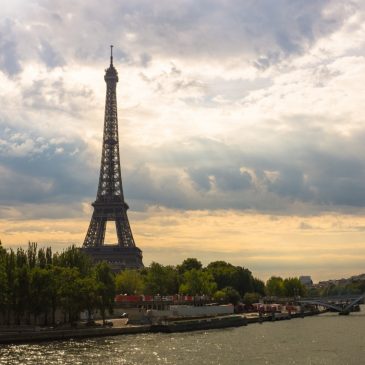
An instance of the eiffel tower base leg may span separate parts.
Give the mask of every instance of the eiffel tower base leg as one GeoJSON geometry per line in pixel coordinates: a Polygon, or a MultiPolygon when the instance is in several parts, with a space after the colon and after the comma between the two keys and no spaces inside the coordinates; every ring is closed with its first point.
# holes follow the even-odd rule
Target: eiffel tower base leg
{"type": "Polygon", "coordinates": [[[107,262],[115,273],[117,273],[125,269],[140,269],[144,267],[142,260],[142,251],[137,247],[122,247],[118,245],[105,245],[97,247],[82,247],[81,251],[88,255],[92,260],[96,264],[103,261],[107,262]]]}

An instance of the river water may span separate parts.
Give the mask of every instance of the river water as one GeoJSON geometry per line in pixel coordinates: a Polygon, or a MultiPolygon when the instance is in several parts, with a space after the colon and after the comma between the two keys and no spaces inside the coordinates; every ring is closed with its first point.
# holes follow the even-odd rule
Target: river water
{"type": "Polygon", "coordinates": [[[121,364],[130,365],[180,364],[191,365],[220,364],[224,365],[259,364],[284,364],[358,365],[365,364],[365,307],[362,305],[362,312],[353,313],[348,316],[340,316],[334,313],[330,313],[318,316],[271,323],[252,324],[245,327],[174,334],[152,334],[130,335],[73,341],[74,340],[34,344],[8,345],[0,345],[0,365],[23,364],[41,365],[45,364],[70,365],[84,364],[91,365],[117,365],[121,364]]]}

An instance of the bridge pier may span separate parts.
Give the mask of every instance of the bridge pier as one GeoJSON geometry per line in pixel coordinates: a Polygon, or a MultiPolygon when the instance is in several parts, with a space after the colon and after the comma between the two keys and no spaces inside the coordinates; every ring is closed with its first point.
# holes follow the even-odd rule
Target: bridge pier
{"type": "Polygon", "coordinates": [[[350,311],[339,311],[339,315],[349,315],[350,313],[350,311]]]}

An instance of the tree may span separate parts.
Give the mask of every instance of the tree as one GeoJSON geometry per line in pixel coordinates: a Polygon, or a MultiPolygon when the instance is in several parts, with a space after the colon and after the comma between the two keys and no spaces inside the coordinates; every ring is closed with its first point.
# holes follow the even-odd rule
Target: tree
{"type": "Polygon", "coordinates": [[[213,275],[214,279],[217,284],[219,290],[220,290],[226,287],[232,287],[242,295],[247,292],[251,292],[254,291],[254,280],[251,271],[243,267],[233,265],[224,261],[216,261],[211,263],[207,266],[207,270],[213,275]]]}
{"type": "Polygon", "coordinates": [[[232,278],[231,286],[237,290],[243,296],[246,292],[250,292],[254,291],[254,282],[251,271],[242,267],[238,266],[236,266],[231,274],[232,278]]]}
{"type": "Polygon", "coordinates": [[[6,265],[7,251],[2,247],[2,243],[0,239],[0,313],[4,316],[6,315],[7,305],[8,284],[7,280],[6,265]]]}
{"type": "Polygon", "coordinates": [[[35,242],[28,242],[28,246],[27,255],[28,265],[30,269],[34,268],[37,262],[37,243],[35,242]]]}
{"type": "Polygon", "coordinates": [[[22,316],[27,315],[27,323],[29,323],[29,315],[30,293],[30,271],[27,265],[25,265],[16,268],[15,275],[15,279],[14,294],[15,304],[14,308],[16,323],[20,324],[22,316]]]}
{"type": "Polygon", "coordinates": [[[283,283],[284,291],[285,295],[289,297],[300,296],[304,296],[306,291],[304,286],[300,281],[298,278],[286,278],[283,283]]]}
{"type": "Polygon", "coordinates": [[[16,267],[19,268],[23,267],[28,265],[28,259],[27,254],[22,248],[18,248],[16,254],[15,259],[16,267]]]}
{"type": "Polygon", "coordinates": [[[182,275],[187,271],[189,271],[193,269],[200,270],[202,269],[202,263],[198,260],[195,258],[186,258],[182,263],[182,264],[177,266],[177,269],[180,275],[182,275]]]}
{"type": "Polygon", "coordinates": [[[232,286],[233,278],[235,271],[236,271],[234,266],[224,261],[216,261],[211,263],[207,266],[207,270],[213,277],[215,282],[216,282],[218,290],[220,290],[226,287],[231,286],[232,286]]]}
{"type": "Polygon", "coordinates": [[[177,293],[179,285],[178,274],[175,268],[171,266],[164,266],[160,264],[153,262],[148,269],[145,270],[145,288],[146,294],[150,294],[154,295],[158,294],[163,295],[173,294],[177,293]]]}
{"type": "Polygon", "coordinates": [[[36,267],[31,270],[30,275],[30,299],[29,308],[34,317],[34,321],[36,322],[39,315],[43,313],[45,317],[45,325],[48,324],[48,313],[52,307],[52,287],[54,284],[51,271],[41,267],[36,267]]]}
{"type": "Polygon", "coordinates": [[[217,290],[217,286],[210,272],[206,271],[201,271],[196,269],[192,269],[192,270],[185,272],[183,276],[183,282],[180,286],[179,292],[184,294],[197,295],[212,295],[217,290]]]}
{"type": "Polygon", "coordinates": [[[52,251],[51,247],[47,247],[46,250],[46,265],[49,266],[53,264],[53,258],[52,251]]]}
{"type": "Polygon", "coordinates": [[[6,305],[6,323],[10,325],[10,317],[11,313],[14,309],[16,304],[15,283],[16,273],[16,265],[15,254],[13,250],[9,250],[11,251],[5,256],[6,286],[7,290],[5,297],[6,305]]]}
{"type": "Polygon", "coordinates": [[[105,317],[107,309],[111,313],[113,312],[113,308],[115,295],[115,280],[114,275],[109,265],[105,262],[100,262],[102,263],[97,264],[95,268],[95,276],[96,282],[98,289],[97,288],[98,298],[98,306],[100,310],[102,317],[104,325],[105,323],[105,317]]]}
{"type": "Polygon", "coordinates": [[[309,288],[307,288],[305,295],[309,297],[317,297],[321,296],[321,292],[322,293],[320,289],[319,288],[311,287],[309,288]]]}
{"type": "Polygon", "coordinates": [[[237,290],[231,287],[227,287],[220,290],[216,291],[213,296],[213,299],[218,302],[225,303],[230,303],[234,305],[235,305],[239,302],[241,297],[237,290]]]}
{"type": "Polygon", "coordinates": [[[276,296],[281,297],[285,295],[284,284],[283,279],[280,277],[272,276],[266,283],[266,289],[267,295],[272,296],[276,296]]]}
{"type": "Polygon", "coordinates": [[[242,300],[244,304],[249,305],[251,305],[255,303],[259,302],[260,296],[257,292],[252,292],[254,293],[245,293],[242,300]]]}
{"type": "Polygon", "coordinates": [[[162,295],[169,295],[178,293],[179,287],[179,276],[177,271],[175,267],[170,265],[166,265],[168,266],[164,266],[165,280],[165,286],[166,290],[165,291],[160,293],[162,295]]]}
{"type": "Polygon", "coordinates": [[[88,256],[73,245],[68,248],[59,255],[54,256],[54,260],[56,261],[56,265],[63,267],[77,268],[82,276],[86,276],[90,274],[92,266],[92,262],[88,256]]]}
{"type": "Polygon", "coordinates": [[[91,276],[87,276],[89,277],[79,278],[78,280],[79,294],[79,298],[80,310],[86,309],[88,313],[88,318],[90,321],[92,313],[98,307],[100,298],[99,299],[100,288],[97,281],[95,277],[91,276]]]}
{"type": "Polygon", "coordinates": [[[47,264],[47,260],[45,251],[42,247],[42,249],[39,249],[37,257],[37,262],[40,268],[45,268],[47,264]]]}
{"type": "Polygon", "coordinates": [[[253,282],[252,280],[253,286],[253,292],[260,294],[262,296],[266,295],[265,294],[265,283],[261,280],[257,278],[253,278],[253,282]]]}
{"type": "Polygon", "coordinates": [[[6,314],[7,304],[7,292],[8,294],[7,280],[5,264],[5,256],[1,251],[2,247],[1,246],[1,240],[0,242],[0,312],[3,316],[6,314]]]}
{"type": "Polygon", "coordinates": [[[213,295],[213,300],[219,303],[223,303],[225,300],[225,292],[222,290],[217,290],[213,295]]]}
{"type": "Polygon", "coordinates": [[[48,314],[52,311],[52,323],[55,324],[55,315],[56,309],[61,309],[65,315],[65,321],[74,321],[78,319],[80,311],[87,309],[90,314],[97,305],[105,315],[105,310],[112,310],[114,299],[114,277],[108,265],[104,263],[99,265],[92,272],[90,259],[73,246],[58,254],[52,255],[52,249],[37,249],[37,244],[30,242],[27,250],[17,249],[16,253],[12,250],[5,251],[0,243],[0,312],[3,316],[6,324],[10,324],[13,318],[18,325],[24,322],[29,323],[32,317],[35,323],[42,313],[45,317],[45,324],[47,324],[48,314]]]}
{"type": "Polygon", "coordinates": [[[4,259],[7,253],[6,252],[6,251],[2,245],[2,241],[0,239],[0,259],[4,259]]]}
{"type": "Polygon", "coordinates": [[[78,318],[79,311],[84,308],[80,308],[79,297],[80,286],[79,284],[80,274],[79,270],[75,267],[58,267],[56,271],[57,279],[58,289],[56,293],[57,303],[62,309],[66,320],[67,315],[70,322],[77,320],[78,318]]]}
{"type": "Polygon", "coordinates": [[[136,270],[130,270],[126,269],[118,274],[115,279],[117,292],[130,295],[137,294],[142,294],[144,290],[144,283],[143,278],[140,272],[136,270]]]}
{"type": "Polygon", "coordinates": [[[49,293],[51,305],[52,321],[53,326],[56,324],[55,320],[55,316],[57,308],[62,308],[61,304],[62,302],[61,298],[63,293],[61,289],[64,284],[65,275],[64,272],[66,268],[61,267],[52,265],[54,266],[48,266],[47,269],[50,273],[52,283],[49,289],[49,293]]]}

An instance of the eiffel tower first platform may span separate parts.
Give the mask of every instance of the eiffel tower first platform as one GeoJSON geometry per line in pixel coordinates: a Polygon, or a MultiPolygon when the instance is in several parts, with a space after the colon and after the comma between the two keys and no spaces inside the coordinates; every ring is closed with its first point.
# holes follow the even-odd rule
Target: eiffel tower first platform
{"type": "Polygon", "coordinates": [[[138,269],[143,267],[142,256],[142,251],[135,244],[127,214],[128,206],[124,200],[121,175],[120,162],[118,128],[116,89],[116,85],[118,81],[118,73],[113,64],[113,46],[111,46],[110,66],[105,71],[104,79],[106,83],[106,96],[104,126],[102,153],[98,188],[96,200],[92,205],[94,209],[90,224],[81,250],[89,255],[95,263],[102,261],[107,261],[115,272],[128,268],[138,269]],[[108,221],[114,221],[117,235],[118,242],[113,244],[104,244],[106,225],[108,221]]]}

